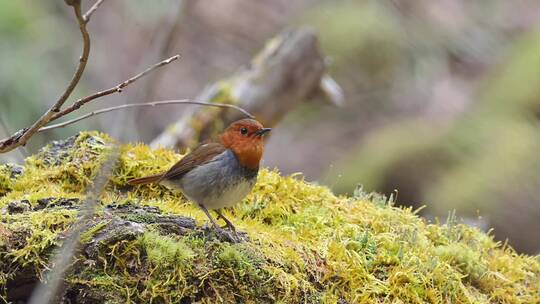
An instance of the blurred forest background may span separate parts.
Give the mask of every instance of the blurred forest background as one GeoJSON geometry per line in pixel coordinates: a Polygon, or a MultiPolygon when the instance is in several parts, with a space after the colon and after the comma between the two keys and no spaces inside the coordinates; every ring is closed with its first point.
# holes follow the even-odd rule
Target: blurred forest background
{"type": "MultiPolygon", "coordinates": [[[[106,1],[87,26],[92,36],[92,51],[86,72],[73,97],[77,98],[115,85],[163,58],[179,53],[182,58],[118,94],[97,100],[80,113],[112,105],[167,99],[195,98],[206,85],[230,75],[249,62],[268,40],[284,29],[307,25],[315,30],[329,64],[328,71],[344,90],[346,103],[342,108],[319,102],[307,102],[288,114],[275,130],[268,144],[264,165],[279,168],[283,173],[303,172],[307,179],[328,185],[340,193],[351,193],[361,183],[364,190],[391,194],[398,188],[398,203],[415,207],[427,206],[420,212],[425,216],[445,219],[452,209],[457,215],[484,229],[494,228],[494,235],[501,240],[507,239],[519,252],[540,253],[540,51],[540,4],[533,0],[384,0],[362,1],[270,0],[266,1],[214,0],[118,0],[106,1]]],[[[63,90],[72,74],[80,52],[80,35],[72,14],[62,1],[0,0],[0,133],[2,137],[30,124],[46,110],[63,90]]],[[[122,141],[150,141],[186,110],[185,105],[127,110],[122,141]]],[[[63,138],[80,130],[95,129],[115,134],[111,123],[118,115],[111,113],[89,119],[73,126],[36,135],[26,148],[0,156],[2,162],[19,162],[49,140],[63,138]]]]}

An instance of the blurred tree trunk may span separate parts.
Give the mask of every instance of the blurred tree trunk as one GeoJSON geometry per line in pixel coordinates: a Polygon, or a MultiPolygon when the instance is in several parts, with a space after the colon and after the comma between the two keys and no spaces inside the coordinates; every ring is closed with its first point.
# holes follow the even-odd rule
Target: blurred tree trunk
{"type": "MultiPolygon", "coordinates": [[[[321,84],[330,81],[328,77],[324,77],[325,66],[324,59],[319,49],[318,39],[312,30],[305,28],[286,32],[268,41],[266,46],[252,61],[249,67],[242,69],[233,75],[208,86],[195,100],[236,104],[254,114],[263,125],[271,127],[281,120],[285,115],[299,104],[309,99],[320,92],[321,84]]],[[[152,146],[179,147],[185,147],[204,140],[214,135],[232,121],[245,117],[242,113],[229,109],[199,108],[186,109],[174,125],[170,126],[152,142],[152,146]]]]}

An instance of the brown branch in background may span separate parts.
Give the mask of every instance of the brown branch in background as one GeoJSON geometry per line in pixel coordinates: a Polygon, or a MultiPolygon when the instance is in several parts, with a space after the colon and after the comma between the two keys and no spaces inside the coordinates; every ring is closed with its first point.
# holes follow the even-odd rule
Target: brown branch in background
{"type": "MultiPolygon", "coordinates": [[[[324,99],[335,105],[343,104],[343,94],[338,84],[325,73],[327,63],[320,50],[317,35],[311,28],[301,28],[286,31],[271,39],[259,54],[254,57],[250,65],[238,71],[229,77],[222,79],[207,87],[198,95],[197,100],[224,102],[234,104],[254,114],[261,123],[268,127],[273,127],[289,113],[302,103],[317,99],[324,99]]],[[[237,112],[232,112],[227,109],[213,110],[200,108],[183,112],[176,122],[166,129],[152,141],[151,146],[155,147],[160,146],[172,148],[181,148],[190,146],[215,135],[220,127],[240,118],[237,112]]]]}
{"type": "Polygon", "coordinates": [[[101,114],[118,110],[137,107],[151,107],[164,105],[181,104],[187,104],[207,106],[214,107],[234,109],[240,112],[246,116],[250,118],[254,118],[254,116],[245,110],[235,105],[230,104],[207,102],[197,101],[193,101],[185,99],[181,100],[168,100],[145,103],[126,104],[102,109],[94,111],[73,119],[60,123],[43,127],[37,132],[47,131],[53,129],[64,127],[75,123],[90,117],[101,114]]]}
{"type": "Polygon", "coordinates": [[[150,67],[144,71],[113,87],[109,89],[95,93],[86,97],[80,99],[75,102],[70,106],[59,112],[54,115],[53,116],[50,121],[52,121],[64,116],[78,109],[85,104],[95,99],[118,92],[118,93],[122,92],[122,89],[153,71],[158,68],[168,64],[176,60],[181,56],[175,55],[154,65],[150,67]]]}
{"type": "Polygon", "coordinates": [[[86,66],[90,51],[90,37],[86,27],[86,22],[81,13],[81,4],[80,0],[66,1],[67,4],[73,7],[76,18],[78,22],[83,41],[83,50],[76,71],[73,76],[67,87],[57,101],[30,127],[18,131],[14,134],[6,139],[0,140],[0,153],[8,152],[18,147],[26,144],[27,142],[38,130],[49,122],[55,113],[59,112],[62,106],[69,97],[80,80],[86,66]]]}

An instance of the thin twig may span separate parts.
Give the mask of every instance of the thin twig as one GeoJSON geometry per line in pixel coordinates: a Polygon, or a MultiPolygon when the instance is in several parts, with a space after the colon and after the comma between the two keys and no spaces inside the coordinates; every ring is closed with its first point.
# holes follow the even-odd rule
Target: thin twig
{"type": "Polygon", "coordinates": [[[92,15],[99,7],[104,1],[105,0],[97,0],[94,4],[83,16],[84,21],[87,23],[89,22],[90,18],[92,15]]]}
{"type": "Polygon", "coordinates": [[[154,70],[158,68],[168,64],[178,59],[180,55],[176,55],[167,59],[155,64],[144,71],[115,86],[109,89],[95,93],[86,97],[80,99],[75,102],[70,106],[59,112],[53,115],[50,121],[52,121],[64,116],[78,109],[85,104],[95,99],[118,92],[118,93],[122,92],[122,89],[141,78],[150,73],[154,70]]]}
{"type": "Polygon", "coordinates": [[[254,116],[245,110],[235,105],[230,104],[218,103],[195,101],[185,99],[183,100],[168,100],[145,103],[126,104],[102,109],[94,111],[73,119],[60,123],[47,126],[42,128],[37,132],[41,132],[70,125],[90,117],[101,114],[118,110],[136,107],[151,107],[163,105],[182,104],[189,104],[207,106],[217,107],[224,108],[231,108],[237,110],[241,112],[245,115],[250,118],[254,118],[254,116]]]}
{"type": "Polygon", "coordinates": [[[81,209],[78,213],[77,220],[73,225],[69,235],[51,259],[53,267],[51,271],[47,273],[45,282],[41,282],[33,292],[28,302],[31,304],[43,304],[56,303],[58,297],[63,289],[64,283],[64,279],[74,261],[74,258],[80,250],[80,239],[85,230],[85,225],[92,220],[96,208],[99,204],[99,198],[108,182],[118,160],[120,152],[117,146],[112,146],[112,149],[106,160],[101,167],[99,172],[95,178],[91,187],[87,190],[85,202],[81,205],[81,209]]]}
{"type": "Polygon", "coordinates": [[[69,97],[80,80],[87,63],[90,51],[90,37],[86,27],[86,23],[81,13],[81,5],[80,1],[66,1],[67,4],[73,7],[74,12],[78,22],[83,41],[83,49],[78,66],[70,82],[64,92],[59,98],[31,127],[20,130],[11,136],[0,141],[0,153],[7,152],[26,144],[29,139],[42,127],[48,123],[53,115],[58,112],[69,97]]]}

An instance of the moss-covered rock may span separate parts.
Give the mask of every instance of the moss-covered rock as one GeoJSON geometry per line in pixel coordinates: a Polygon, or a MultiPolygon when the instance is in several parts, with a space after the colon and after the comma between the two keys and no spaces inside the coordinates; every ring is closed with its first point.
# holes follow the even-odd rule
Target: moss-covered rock
{"type": "MultiPolygon", "coordinates": [[[[204,214],[180,195],[155,184],[131,189],[125,185],[128,179],[164,170],[183,156],[166,149],[152,150],[143,145],[123,145],[117,166],[106,190],[100,197],[101,206],[91,221],[87,223],[81,241],[84,247],[67,277],[63,301],[67,303],[217,303],[386,303],[537,303],[540,299],[540,263],[537,257],[516,254],[512,248],[493,241],[491,236],[451,220],[444,225],[429,223],[417,216],[413,210],[394,207],[391,201],[382,196],[358,191],[353,197],[335,196],[328,188],[304,182],[299,176],[282,176],[276,171],[262,170],[253,193],[226,215],[247,235],[247,242],[228,243],[203,225],[206,221],[204,214]]],[[[62,242],[77,219],[78,208],[85,203],[85,189],[92,181],[111,148],[112,139],[100,133],[82,133],[75,137],[51,144],[27,160],[21,175],[0,175],[0,189],[7,189],[0,195],[0,278],[1,298],[12,301],[23,299],[49,266],[52,250],[62,242]]]]}
{"type": "Polygon", "coordinates": [[[409,119],[397,121],[371,133],[329,172],[327,179],[336,181],[334,188],[337,192],[351,191],[360,180],[367,189],[390,193],[397,187],[401,203],[419,206],[427,202],[426,214],[443,217],[450,209],[455,209],[459,215],[475,219],[480,214],[495,230],[495,236],[500,240],[508,239],[519,252],[540,253],[540,240],[536,233],[540,228],[540,204],[538,200],[540,185],[540,162],[538,156],[540,152],[539,104],[540,88],[540,30],[521,36],[505,58],[483,80],[476,94],[477,103],[451,124],[441,124],[423,119],[409,119]]]}

